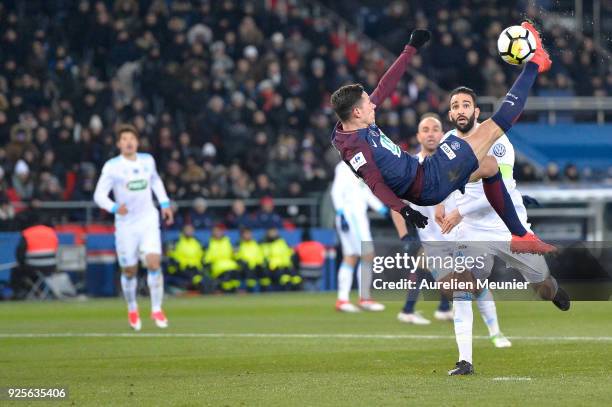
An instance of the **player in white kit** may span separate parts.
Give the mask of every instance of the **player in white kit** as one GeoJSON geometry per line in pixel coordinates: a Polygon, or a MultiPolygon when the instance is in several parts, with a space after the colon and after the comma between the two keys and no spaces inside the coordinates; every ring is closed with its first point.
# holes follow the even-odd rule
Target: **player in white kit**
{"type": "Polygon", "coordinates": [[[167,224],[173,224],[173,214],[167,194],[157,171],[154,159],[151,155],[138,153],[138,131],[131,125],[122,125],[117,131],[117,145],[121,154],[107,161],[103,168],[94,193],[94,200],[98,206],[115,215],[115,243],[119,264],[122,270],[121,279],[122,290],[128,306],[128,319],[131,327],[138,332],[141,328],[141,324],[136,297],[138,262],[141,257],[147,270],[147,282],[151,298],[151,317],[159,328],[168,327],[168,321],[161,307],[164,292],[163,277],[161,270],[161,256],[162,252],[159,219],[159,213],[153,202],[152,192],[154,193],[161,207],[163,217],[167,224]],[[108,196],[112,190],[114,197],[114,201],[108,196]]]}
{"type": "Polygon", "coordinates": [[[384,305],[371,299],[370,290],[372,274],[372,263],[374,254],[369,221],[367,214],[368,207],[384,215],[388,214],[388,209],[370,190],[350,169],[344,162],[340,161],[335,168],[335,174],[331,190],[331,196],[336,212],[336,228],[342,245],[343,259],[338,272],[338,296],[336,304],[336,309],[343,312],[376,311],[384,311],[384,305]],[[349,296],[353,281],[353,273],[358,262],[358,279],[360,298],[358,307],[350,302],[349,296]],[[364,250],[362,254],[362,241],[364,250]]]}
{"type": "MultiPolygon", "coordinates": [[[[487,266],[473,277],[481,279],[487,278],[493,266],[492,256],[496,256],[505,261],[506,265],[517,269],[543,299],[551,300],[561,310],[568,310],[570,306],[569,298],[551,275],[544,257],[531,254],[517,254],[511,252],[509,244],[511,236],[504,224],[495,212],[486,207],[487,199],[483,193],[482,180],[466,184],[465,194],[455,191],[452,196],[455,200],[455,208],[438,206],[435,219],[445,234],[454,232],[456,240],[460,242],[478,242],[465,244],[461,249],[462,256],[477,256],[485,254],[488,258],[487,266]]],[[[471,302],[473,293],[456,291],[453,293],[455,317],[455,330],[459,352],[459,361],[454,369],[448,372],[451,375],[473,374],[472,357],[472,332],[473,316],[471,302]]],[[[475,92],[469,88],[461,87],[451,92],[449,118],[456,128],[445,135],[454,134],[462,138],[468,138],[478,126],[479,109],[477,105],[475,92]]],[[[526,209],[513,177],[514,149],[507,136],[503,135],[491,148],[487,154],[496,158],[505,184],[523,226],[530,232],[526,209]]],[[[479,297],[490,295],[490,291],[486,290],[478,294],[479,297]]],[[[486,301],[491,307],[495,307],[493,301],[486,301]]]]}
{"type": "MultiPolygon", "coordinates": [[[[437,222],[432,222],[425,228],[417,230],[426,256],[444,258],[454,255],[455,243],[458,239],[454,230],[450,230],[445,235],[437,222]]],[[[437,115],[424,115],[418,126],[417,138],[421,146],[421,150],[418,155],[420,161],[435,152],[443,135],[442,130],[442,125],[437,115]]],[[[495,304],[491,293],[487,291],[477,297],[477,306],[487,327],[491,339],[495,347],[500,348],[510,347],[511,343],[500,331],[495,304]]],[[[416,301],[414,293],[418,294],[418,290],[411,290],[403,310],[398,315],[399,321],[417,324],[427,324],[430,322],[416,313],[406,312],[412,310],[416,301]]],[[[399,234],[404,237],[407,232],[403,218],[396,216],[392,216],[399,234]]],[[[436,210],[434,206],[424,207],[419,207],[415,205],[414,208],[434,220],[436,210]]],[[[449,270],[437,269],[431,269],[431,273],[435,280],[439,280],[448,274],[449,270]]],[[[452,313],[445,312],[439,308],[434,315],[437,319],[444,320],[450,314],[452,320],[452,313]]],[[[445,207],[450,211],[456,204],[452,195],[444,201],[445,207]]],[[[443,300],[440,305],[445,308],[443,300]]]]}

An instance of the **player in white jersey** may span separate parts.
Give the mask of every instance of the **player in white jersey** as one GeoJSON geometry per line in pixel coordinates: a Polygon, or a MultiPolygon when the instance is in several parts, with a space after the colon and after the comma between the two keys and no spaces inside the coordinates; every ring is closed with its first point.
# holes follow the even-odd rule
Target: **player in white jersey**
{"type": "Polygon", "coordinates": [[[372,239],[367,211],[370,208],[384,215],[388,214],[388,209],[370,190],[360,179],[356,177],[347,165],[341,161],[336,165],[334,178],[331,190],[331,196],[336,212],[336,227],[342,245],[343,259],[338,272],[338,296],[336,304],[336,310],[346,312],[358,312],[362,309],[368,311],[384,311],[384,305],[371,299],[370,290],[372,274],[372,263],[374,255],[372,239]],[[358,262],[358,279],[360,298],[358,307],[350,302],[349,296],[353,281],[353,273],[358,262]],[[362,253],[362,241],[364,249],[362,253]]]}
{"type": "MultiPolygon", "coordinates": [[[[517,269],[543,299],[552,300],[555,305],[562,310],[567,310],[570,306],[569,297],[558,285],[555,279],[551,276],[544,257],[530,254],[517,254],[511,252],[509,244],[511,237],[498,215],[483,204],[487,199],[482,191],[482,181],[466,184],[465,194],[454,193],[456,208],[437,207],[435,219],[444,233],[455,232],[455,239],[462,242],[478,242],[462,245],[462,256],[477,256],[485,254],[489,258],[484,269],[479,271],[474,277],[481,279],[488,277],[493,265],[492,256],[497,256],[506,262],[506,265],[517,269]]],[[[461,375],[473,373],[472,358],[472,332],[473,316],[471,302],[473,293],[456,291],[453,293],[455,316],[455,330],[459,352],[459,361],[454,369],[449,371],[449,375],[461,375]]],[[[448,133],[464,138],[470,137],[478,126],[477,120],[479,112],[474,91],[468,88],[460,87],[451,92],[449,118],[456,128],[448,133]]],[[[491,148],[487,154],[497,159],[501,174],[520,220],[524,227],[530,232],[530,225],[527,220],[527,212],[513,178],[514,148],[504,134],[491,148]]],[[[491,295],[487,290],[478,295],[491,295]]]]}
{"type": "MultiPolygon", "coordinates": [[[[431,222],[425,229],[418,229],[418,235],[423,247],[426,256],[444,258],[454,255],[455,243],[458,239],[453,229],[444,234],[437,222],[431,222]]],[[[423,161],[425,157],[434,153],[439,144],[442,137],[442,125],[437,115],[424,115],[418,126],[417,139],[422,147],[418,155],[419,160],[423,161]]],[[[491,292],[486,292],[477,297],[478,308],[487,327],[494,346],[498,348],[510,347],[511,343],[500,331],[496,309],[491,292]]],[[[418,318],[418,314],[413,312],[419,290],[410,290],[403,310],[398,315],[399,321],[420,324],[425,324],[430,322],[422,317],[427,322],[425,323],[418,318]]],[[[452,312],[447,312],[448,302],[444,296],[434,316],[436,319],[445,320],[449,315],[452,320],[452,312]]],[[[394,216],[394,222],[399,233],[405,241],[408,233],[402,218],[394,216]]],[[[429,217],[435,219],[435,206],[419,207],[415,205],[414,208],[429,217]]],[[[435,280],[441,280],[450,270],[439,269],[431,269],[431,273],[435,280]]],[[[450,196],[444,203],[449,210],[455,206],[454,198],[450,196]]]]}
{"type": "Polygon", "coordinates": [[[162,207],[162,215],[168,225],[173,223],[173,215],[169,200],[162,182],[157,172],[154,159],[151,155],[138,153],[138,132],[132,125],[122,125],[117,131],[117,145],[121,154],[107,161],[103,168],[94,193],[94,200],[98,206],[115,215],[115,243],[119,264],[122,270],[121,279],[122,290],[128,306],[128,319],[131,327],[137,331],[142,328],[136,299],[138,260],[142,259],[147,269],[147,282],[151,297],[151,317],[159,328],[168,327],[168,321],[161,307],[164,292],[163,277],[161,270],[161,256],[162,252],[159,219],[159,213],[153,202],[152,191],[162,207]],[[114,201],[108,196],[112,190],[114,201]]]}

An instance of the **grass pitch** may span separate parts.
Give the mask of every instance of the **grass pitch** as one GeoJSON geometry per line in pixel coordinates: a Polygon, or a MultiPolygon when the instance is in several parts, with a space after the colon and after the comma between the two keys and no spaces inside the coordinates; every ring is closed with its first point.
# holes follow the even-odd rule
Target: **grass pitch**
{"type": "MultiPolygon", "coordinates": [[[[69,400],[49,402],[34,401],[0,402],[5,405],[129,405],[235,406],[250,405],[509,405],[608,405],[612,399],[612,304],[608,302],[575,302],[569,312],[563,314],[547,302],[501,302],[497,304],[502,330],[513,342],[513,348],[496,350],[485,336],[486,330],[475,307],[474,363],[477,375],[470,377],[448,377],[445,372],[453,366],[457,355],[451,323],[433,322],[430,326],[418,327],[401,324],[394,319],[401,303],[388,303],[384,313],[341,314],[333,310],[334,296],[330,294],[271,294],[265,295],[170,299],[164,303],[171,327],[161,331],[147,318],[148,300],[140,298],[143,326],[141,333],[131,333],[128,327],[124,303],[119,299],[90,301],[79,303],[46,302],[0,303],[0,386],[68,386],[69,400]]],[[[436,304],[422,301],[418,307],[430,318],[436,304]]]]}

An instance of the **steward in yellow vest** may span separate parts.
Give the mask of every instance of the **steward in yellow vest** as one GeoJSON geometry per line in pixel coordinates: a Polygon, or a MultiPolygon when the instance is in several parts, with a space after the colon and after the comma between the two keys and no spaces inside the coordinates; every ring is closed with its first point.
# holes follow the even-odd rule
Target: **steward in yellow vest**
{"type": "Polygon", "coordinates": [[[265,258],[260,244],[253,238],[251,230],[247,228],[242,228],[240,234],[241,240],[237,251],[235,257],[241,268],[241,278],[245,280],[245,284],[248,291],[253,291],[259,282],[260,291],[267,291],[272,283],[267,269],[265,266],[265,258]]]}
{"type": "Polygon", "coordinates": [[[229,237],[225,236],[224,228],[219,225],[213,227],[212,234],[204,259],[204,263],[210,270],[212,278],[216,280],[220,289],[224,292],[234,292],[240,286],[239,275],[239,265],[234,259],[234,251],[229,237]]]}
{"type": "Polygon", "coordinates": [[[294,266],[293,259],[294,251],[279,234],[276,228],[267,229],[265,241],[261,244],[264,255],[273,283],[281,289],[285,290],[289,289],[296,290],[300,289],[302,278],[294,266]]]}
{"type": "Polygon", "coordinates": [[[166,280],[166,284],[183,289],[200,289],[204,274],[204,266],[203,262],[205,253],[203,246],[194,236],[195,232],[193,225],[187,224],[183,228],[179,238],[167,253],[169,262],[168,267],[168,272],[166,280]]]}

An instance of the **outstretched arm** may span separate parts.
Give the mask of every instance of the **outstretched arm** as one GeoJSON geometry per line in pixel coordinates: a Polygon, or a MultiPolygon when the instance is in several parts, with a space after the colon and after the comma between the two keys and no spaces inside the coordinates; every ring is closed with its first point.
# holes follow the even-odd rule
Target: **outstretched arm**
{"type": "Polygon", "coordinates": [[[381,78],[376,88],[372,93],[370,97],[372,103],[378,105],[391,95],[397,84],[405,72],[410,63],[413,56],[417,52],[418,48],[425,44],[430,39],[430,33],[426,30],[415,30],[412,34],[409,42],[399,56],[381,78]]]}

